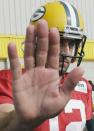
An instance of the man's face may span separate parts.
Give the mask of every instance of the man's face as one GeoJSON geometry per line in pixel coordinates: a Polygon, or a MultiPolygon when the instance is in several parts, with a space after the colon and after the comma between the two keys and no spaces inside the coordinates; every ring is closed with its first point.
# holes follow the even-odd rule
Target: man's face
{"type": "MultiPolygon", "coordinates": [[[[66,56],[74,56],[75,52],[75,40],[67,39],[61,39],[60,46],[60,54],[64,55],[64,56],[68,55],[66,56]]],[[[70,64],[71,63],[71,59],[73,59],[69,57],[65,57],[64,60],[63,67],[63,71],[67,71],[66,70],[70,64]]],[[[60,59],[60,64],[59,65],[61,70],[63,59],[62,61],[62,56],[60,59]]]]}

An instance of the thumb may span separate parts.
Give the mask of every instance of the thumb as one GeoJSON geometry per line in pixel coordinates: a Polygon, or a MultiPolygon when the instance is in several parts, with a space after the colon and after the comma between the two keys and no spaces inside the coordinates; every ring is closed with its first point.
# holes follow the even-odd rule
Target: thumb
{"type": "Polygon", "coordinates": [[[64,82],[61,88],[62,88],[63,92],[66,94],[71,94],[71,93],[77,84],[81,79],[84,73],[84,71],[81,67],[77,67],[71,71],[64,82]]]}

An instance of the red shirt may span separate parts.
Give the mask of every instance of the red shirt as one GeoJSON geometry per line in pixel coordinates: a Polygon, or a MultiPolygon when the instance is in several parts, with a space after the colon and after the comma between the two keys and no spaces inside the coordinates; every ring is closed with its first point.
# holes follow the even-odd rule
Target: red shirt
{"type": "MultiPolygon", "coordinates": [[[[75,89],[72,94],[71,99],[66,106],[63,112],[61,113],[56,117],[52,119],[48,120],[43,123],[37,128],[33,131],[83,131],[83,129],[85,125],[86,119],[88,120],[91,119],[92,115],[92,96],[91,98],[92,89],[88,81],[83,78],[79,82],[75,88],[75,89]]],[[[11,71],[7,70],[4,70],[0,71],[0,103],[13,103],[12,90],[12,78],[11,71]]],[[[66,74],[66,77],[64,79],[68,76],[66,74]]],[[[63,79],[62,82],[64,81],[63,79]]]]}
{"type": "Polygon", "coordinates": [[[9,104],[13,103],[12,90],[12,74],[10,70],[0,70],[0,104],[5,103],[11,103],[9,104]]]}

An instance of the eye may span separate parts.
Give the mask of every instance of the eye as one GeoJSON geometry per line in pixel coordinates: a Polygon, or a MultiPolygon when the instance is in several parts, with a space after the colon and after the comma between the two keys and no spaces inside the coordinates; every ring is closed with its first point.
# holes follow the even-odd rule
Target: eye
{"type": "Polygon", "coordinates": [[[70,49],[74,48],[75,44],[76,44],[75,40],[70,40],[69,43],[69,47],[70,49]]]}

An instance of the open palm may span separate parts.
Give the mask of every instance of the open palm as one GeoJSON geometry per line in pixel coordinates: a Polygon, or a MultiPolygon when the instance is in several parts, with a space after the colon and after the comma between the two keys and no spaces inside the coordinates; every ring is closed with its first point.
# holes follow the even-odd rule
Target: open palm
{"type": "Polygon", "coordinates": [[[47,119],[55,116],[62,111],[69,100],[71,95],[71,93],[77,83],[82,76],[83,74],[83,70],[77,67],[69,74],[67,78],[64,82],[62,86],[60,83],[59,70],[59,55],[60,51],[59,47],[60,41],[58,30],[55,28],[50,29],[50,31],[48,31],[48,26],[46,21],[44,20],[40,20],[37,25],[36,27],[32,25],[30,25],[27,29],[26,37],[25,42],[24,58],[25,68],[25,73],[22,73],[22,71],[20,67],[20,65],[17,54],[16,47],[13,43],[9,44],[9,49],[8,47],[10,63],[13,74],[13,93],[15,108],[19,116],[25,120],[31,120],[40,118],[47,119]],[[37,45],[36,42],[36,37],[37,39],[37,45]]]}

